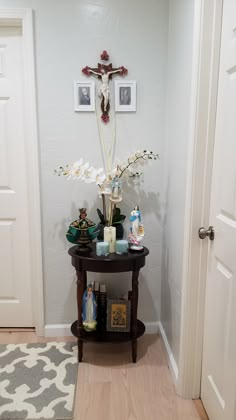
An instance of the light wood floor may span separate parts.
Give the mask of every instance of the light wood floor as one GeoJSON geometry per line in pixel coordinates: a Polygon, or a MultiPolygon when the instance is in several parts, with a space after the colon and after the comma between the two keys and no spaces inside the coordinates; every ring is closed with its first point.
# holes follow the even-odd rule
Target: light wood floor
{"type": "MultiPolygon", "coordinates": [[[[164,348],[161,338],[156,335],[146,335],[139,339],[138,352],[138,360],[136,364],[131,363],[130,343],[124,343],[120,345],[110,344],[84,344],[84,360],[79,367],[75,408],[75,420],[192,420],[207,419],[204,415],[198,414],[200,404],[196,404],[191,400],[183,400],[176,395],[175,390],[167,364],[164,348]]],[[[74,337],[43,338],[37,336],[32,332],[0,332],[0,343],[15,343],[55,341],[75,341],[74,337]]]]}

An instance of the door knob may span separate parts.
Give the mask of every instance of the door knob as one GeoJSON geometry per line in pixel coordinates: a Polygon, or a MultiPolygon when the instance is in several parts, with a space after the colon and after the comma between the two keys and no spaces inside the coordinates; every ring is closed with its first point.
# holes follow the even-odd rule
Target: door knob
{"type": "Polygon", "coordinates": [[[213,226],[208,226],[210,227],[208,229],[203,228],[205,227],[200,227],[198,231],[198,234],[200,239],[206,239],[204,238],[209,237],[210,240],[214,240],[214,237],[215,235],[213,226]]]}

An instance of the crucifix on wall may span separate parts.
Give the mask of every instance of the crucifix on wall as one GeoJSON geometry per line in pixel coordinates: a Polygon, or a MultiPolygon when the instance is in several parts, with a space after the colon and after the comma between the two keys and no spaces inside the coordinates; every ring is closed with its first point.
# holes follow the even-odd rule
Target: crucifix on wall
{"type": "MultiPolygon", "coordinates": [[[[109,113],[110,105],[109,101],[110,95],[109,86],[109,82],[112,78],[112,75],[117,73],[122,76],[126,75],[129,71],[123,66],[117,68],[113,68],[111,63],[107,65],[105,64],[98,63],[97,68],[92,68],[88,66],[82,69],[83,73],[88,76],[92,74],[93,75],[97,76],[100,81],[101,79],[101,85],[100,85],[98,93],[101,98],[101,106],[102,114],[101,118],[105,124],[109,121],[109,113]]],[[[109,54],[104,50],[100,57],[102,61],[109,61],[109,54]]]]}

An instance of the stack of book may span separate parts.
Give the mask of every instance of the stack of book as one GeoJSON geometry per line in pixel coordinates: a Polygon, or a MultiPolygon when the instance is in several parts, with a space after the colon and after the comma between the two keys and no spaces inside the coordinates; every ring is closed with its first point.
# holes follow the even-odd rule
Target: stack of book
{"type": "Polygon", "coordinates": [[[101,285],[100,285],[99,304],[99,325],[100,331],[105,331],[106,329],[107,310],[107,295],[106,286],[107,285],[103,284],[101,285]]]}
{"type": "Polygon", "coordinates": [[[102,332],[106,330],[107,307],[107,292],[105,283],[100,285],[97,281],[94,284],[94,292],[96,297],[97,305],[97,330],[102,332]]]}
{"type": "Polygon", "coordinates": [[[93,286],[93,290],[96,297],[96,301],[98,305],[99,291],[100,285],[98,281],[95,281],[94,285],[93,286]]]}

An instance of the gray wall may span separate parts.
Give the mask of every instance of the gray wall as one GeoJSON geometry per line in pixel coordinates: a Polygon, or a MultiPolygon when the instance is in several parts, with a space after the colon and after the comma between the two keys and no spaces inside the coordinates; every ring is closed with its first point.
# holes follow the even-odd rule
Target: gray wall
{"type": "Polygon", "coordinates": [[[166,139],[163,160],[164,169],[163,186],[164,213],[163,220],[162,263],[161,302],[161,322],[175,360],[178,367],[179,357],[181,300],[183,259],[184,232],[185,228],[185,212],[188,148],[191,141],[190,134],[191,90],[192,70],[193,42],[194,14],[194,1],[184,0],[169,0],[169,24],[168,47],[167,80],[166,123],[166,139]]]}
{"type": "MultiPolygon", "coordinates": [[[[146,233],[144,244],[151,249],[150,255],[140,277],[140,294],[139,315],[145,322],[157,322],[160,318],[161,256],[162,237],[160,192],[163,160],[165,97],[165,78],[167,51],[168,5],[167,0],[151,0],[147,3],[139,0],[96,0],[90,1],[76,0],[0,0],[0,7],[31,7],[34,11],[39,133],[43,250],[44,292],[45,296],[45,318],[47,324],[71,323],[76,318],[75,277],[67,251],[70,245],[66,240],[65,235],[69,223],[78,217],[78,207],[87,206],[89,217],[96,220],[96,208],[101,206],[95,185],[87,185],[79,181],[69,182],[53,175],[53,169],[61,165],[72,162],[82,157],[96,167],[103,166],[95,113],[75,113],[73,109],[73,80],[87,80],[80,71],[84,66],[96,64],[103,49],[107,49],[114,66],[123,65],[129,69],[128,79],[137,81],[137,113],[116,114],[117,140],[115,157],[121,159],[138,149],[150,149],[161,154],[161,160],[146,169],[142,180],[133,187],[124,186],[124,200],[121,205],[122,211],[128,216],[134,205],[139,203],[143,216],[146,233]]],[[[97,276],[102,281],[106,281],[110,292],[117,295],[125,293],[129,276],[117,275],[117,282],[111,282],[108,276],[97,276]]],[[[107,139],[112,137],[112,124],[105,132],[107,139]]],[[[129,227],[127,222],[126,233],[129,227]]]]}
{"type": "MultiPolygon", "coordinates": [[[[151,0],[147,3],[139,0],[96,0],[92,1],[74,0],[0,0],[0,7],[31,7],[34,12],[38,107],[42,220],[45,309],[46,324],[69,323],[76,318],[75,277],[67,251],[70,245],[66,240],[65,235],[69,223],[78,216],[78,207],[87,206],[90,218],[96,220],[96,208],[101,206],[95,186],[76,181],[72,182],[53,176],[53,169],[63,164],[73,162],[81,157],[96,167],[103,166],[95,113],[75,113],[73,109],[73,80],[87,80],[80,71],[84,66],[96,64],[103,49],[107,49],[114,66],[124,65],[130,71],[126,79],[137,81],[137,113],[116,114],[116,158],[121,159],[138,149],[148,148],[160,154],[161,160],[146,168],[142,180],[133,187],[124,186],[122,212],[128,215],[135,204],[139,204],[142,211],[146,234],[144,243],[151,251],[140,277],[139,315],[144,321],[157,323],[160,319],[177,364],[179,359],[180,319],[186,184],[187,155],[189,136],[190,96],[192,65],[192,41],[194,17],[194,1],[184,0],[151,0]]],[[[121,295],[126,292],[130,277],[124,274],[116,276],[116,282],[112,281],[109,275],[97,275],[97,279],[105,281],[111,294],[121,295]]],[[[112,124],[104,132],[105,138],[112,139],[112,124]]],[[[124,226],[128,233],[129,223],[124,226]]],[[[89,276],[92,281],[96,276],[89,276]]]]}

